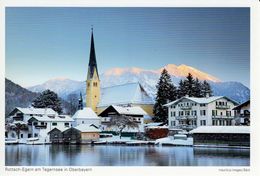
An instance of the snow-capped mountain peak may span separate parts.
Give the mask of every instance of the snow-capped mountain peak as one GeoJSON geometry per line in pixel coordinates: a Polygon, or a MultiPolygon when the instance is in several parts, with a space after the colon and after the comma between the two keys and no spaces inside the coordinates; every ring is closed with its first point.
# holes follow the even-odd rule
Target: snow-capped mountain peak
{"type": "MultiPolygon", "coordinates": [[[[151,97],[154,98],[156,94],[156,85],[160,76],[162,70],[165,68],[171,76],[173,82],[177,87],[180,79],[184,79],[190,72],[194,78],[198,78],[200,80],[207,80],[211,84],[213,91],[213,95],[220,95],[227,96],[237,101],[243,102],[250,98],[250,90],[245,86],[240,83],[236,82],[222,82],[217,78],[211,75],[189,66],[183,64],[178,66],[173,64],[169,64],[165,66],[156,70],[147,70],[140,68],[135,67],[127,68],[112,68],[100,75],[101,87],[108,87],[128,83],[139,82],[151,97]]],[[[41,92],[47,89],[49,89],[57,93],[61,97],[65,99],[67,98],[69,94],[74,93],[79,94],[80,92],[84,95],[86,92],[86,86],[84,81],[77,81],[71,80],[67,78],[54,78],[40,85],[29,87],[29,90],[36,92],[41,92]]]]}

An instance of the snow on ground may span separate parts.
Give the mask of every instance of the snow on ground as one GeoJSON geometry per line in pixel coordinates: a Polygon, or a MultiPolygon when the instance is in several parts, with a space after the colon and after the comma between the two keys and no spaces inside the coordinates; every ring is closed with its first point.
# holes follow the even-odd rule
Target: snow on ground
{"type": "Polygon", "coordinates": [[[159,145],[163,144],[174,145],[189,145],[187,146],[193,145],[193,138],[190,138],[190,137],[185,140],[186,139],[174,139],[174,137],[170,136],[169,137],[161,138],[156,140],[155,143],[155,144],[159,144],[159,145]]]}

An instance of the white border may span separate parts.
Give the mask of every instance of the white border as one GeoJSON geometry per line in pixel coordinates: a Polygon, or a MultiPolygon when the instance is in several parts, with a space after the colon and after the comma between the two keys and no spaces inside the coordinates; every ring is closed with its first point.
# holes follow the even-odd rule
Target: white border
{"type": "Polygon", "coordinates": [[[6,175],[10,176],[15,175],[23,175],[25,176],[34,174],[49,175],[114,175],[131,176],[148,175],[150,176],[155,175],[160,175],[164,176],[169,175],[178,175],[182,176],[187,175],[193,176],[198,175],[202,176],[207,175],[212,175],[221,176],[228,175],[232,176],[249,175],[256,175],[260,174],[259,164],[260,162],[260,136],[260,112],[260,104],[256,97],[260,97],[260,85],[260,80],[258,76],[260,73],[258,66],[260,66],[260,37],[259,33],[260,29],[260,2],[257,0],[204,0],[162,0],[150,0],[146,2],[143,0],[97,0],[93,1],[81,0],[15,0],[0,0],[0,81],[0,121],[1,125],[0,127],[1,131],[4,131],[4,112],[5,102],[4,98],[5,96],[4,87],[5,65],[5,7],[250,7],[251,9],[251,47],[250,45],[251,53],[251,70],[250,68],[251,89],[251,154],[250,152],[251,163],[250,167],[167,167],[117,167],[86,167],[88,168],[92,168],[92,172],[62,172],[64,173],[52,172],[47,173],[45,172],[19,172],[5,172],[4,139],[4,133],[0,133],[1,144],[0,149],[0,164],[1,166],[0,175],[6,175]],[[224,168],[231,169],[248,168],[251,172],[220,172],[219,169],[226,169],[224,168]]]}

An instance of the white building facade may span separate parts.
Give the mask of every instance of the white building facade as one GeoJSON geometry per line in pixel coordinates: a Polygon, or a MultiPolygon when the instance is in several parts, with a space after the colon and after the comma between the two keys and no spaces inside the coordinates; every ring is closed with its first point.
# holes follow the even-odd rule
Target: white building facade
{"type": "Polygon", "coordinates": [[[91,109],[93,108],[86,107],[85,108],[78,110],[72,117],[74,121],[73,124],[74,127],[82,124],[86,124],[88,126],[93,125],[99,128],[101,125],[101,118],[97,116],[97,114],[91,109]]]}
{"type": "Polygon", "coordinates": [[[232,110],[238,103],[226,97],[222,96],[215,96],[211,97],[205,97],[201,98],[189,97],[183,97],[175,101],[169,103],[164,106],[168,106],[168,118],[169,130],[174,129],[183,129],[188,131],[200,126],[229,126],[234,125],[234,111],[232,110]]]}
{"type": "Polygon", "coordinates": [[[24,108],[16,107],[9,115],[9,122],[7,122],[6,127],[8,128],[6,131],[6,135],[5,137],[9,139],[19,139],[19,143],[26,143],[28,138],[37,138],[43,142],[49,142],[49,139],[48,132],[55,128],[57,128],[61,130],[62,131],[71,127],[72,125],[73,120],[70,116],[64,115],[60,115],[56,112],[50,108],[24,108]]]}

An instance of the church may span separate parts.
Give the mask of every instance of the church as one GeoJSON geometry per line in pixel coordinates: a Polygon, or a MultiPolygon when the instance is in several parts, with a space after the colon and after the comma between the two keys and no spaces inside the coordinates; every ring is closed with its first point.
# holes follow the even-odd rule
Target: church
{"type": "Polygon", "coordinates": [[[86,107],[92,108],[98,115],[111,105],[126,107],[141,107],[149,116],[153,117],[153,107],[154,103],[153,99],[149,96],[140,83],[130,83],[103,88],[101,88],[101,82],[99,76],[96,57],[94,42],[94,37],[93,30],[92,28],[91,34],[91,38],[90,53],[89,60],[87,77],[86,86],[86,107]]]}

